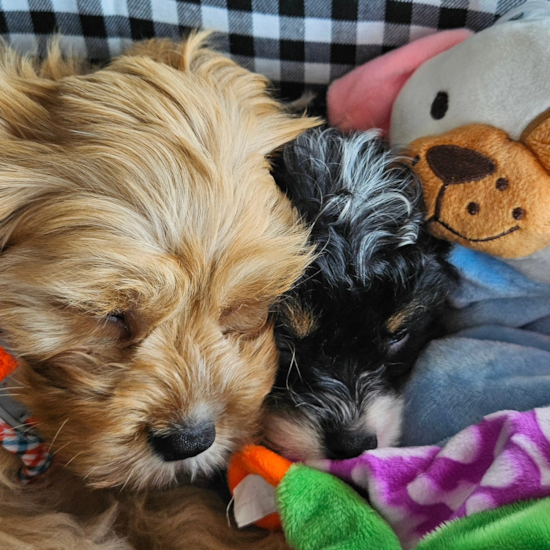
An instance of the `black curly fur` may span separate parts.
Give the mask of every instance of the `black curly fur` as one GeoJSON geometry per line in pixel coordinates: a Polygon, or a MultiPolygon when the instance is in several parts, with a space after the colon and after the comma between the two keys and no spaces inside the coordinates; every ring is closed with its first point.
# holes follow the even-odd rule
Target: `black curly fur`
{"type": "MultiPolygon", "coordinates": [[[[423,219],[421,193],[412,175],[372,132],[346,136],[332,129],[315,129],[304,134],[285,148],[281,165],[275,172],[276,180],[311,228],[310,241],[316,246],[317,256],[309,270],[281,303],[276,314],[276,336],[280,354],[280,367],[275,387],[268,400],[269,414],[285,418],[317,438],[321,451],[313,454],[339,458],[356,454],[361,447],[372,447],[384,437],[370,421],[377,399],[390,397],[399,406],[399,392],[422,348],[435,333],[437,317],[444,305],[455,274],[446,260],[449,245],[428,235],[423,219]]],[[[295,456],[305,453],[272,439],[268,424],[267,438],[283,453],[295,456]]]]}

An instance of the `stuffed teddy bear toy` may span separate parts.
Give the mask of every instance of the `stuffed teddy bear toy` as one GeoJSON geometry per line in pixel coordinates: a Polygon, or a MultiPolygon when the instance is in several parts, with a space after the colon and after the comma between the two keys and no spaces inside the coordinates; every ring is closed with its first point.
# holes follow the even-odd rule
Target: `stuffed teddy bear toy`
{"type": "Polygon", "coordinates": [[[550,10],[546,2],[528,4],[512,12],[501,22],[471,37],[468,31],[449,31],[424,38],[364,65],[333,84],[328,93],[329,119],[333,125],[346,129],[364,129],[380,125],[388,132],[391,144],[407,148],[415,170],[421,179],[430,230],[435,236],[502,258],[528,258],[512,265],[528,265],[527,270],[534,279],[550,280],[550,229],[550,71],[546,70],[550,63],[550,10]],[[528,259],[542,260],[544,273],[535,273],[528,259]],[[389,120],[391,112],[391,123],[384,128],[384,119],[389,120]]]}
{"type": "Polygon", "coordinates": [[[367,63],[332,84],[328,92],[327,101],[330,123],[345,130],[366,130],[379,125],[394,147],[402,149],[422,185],[428,228],[436,236],[456,243],[449,258],[461,275],[461,285],[451,300],[453,308],[443,320],[448,337],[432,342],[422,354],[405,389],[402,445],[438,444],[495,411],[510,409],[522,411],[550,405],[550,69],[550,2],[528,2],[503,16],[495,25],[474,35],[461,29],[428,36],[367,63]]]}

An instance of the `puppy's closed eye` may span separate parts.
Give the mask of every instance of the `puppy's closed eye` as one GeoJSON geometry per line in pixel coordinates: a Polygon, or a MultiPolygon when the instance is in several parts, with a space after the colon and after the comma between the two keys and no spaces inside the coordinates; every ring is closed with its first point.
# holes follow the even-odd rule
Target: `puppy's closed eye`
{"type": "Polygon", "coordinates": [[[104,320],[105,329],[112,336],[121,340],[129,340],[133,336],[127,316],[124,312],[116,311],[108,314],[104,320]]]}
{"type": "Polygon", "coordinates": [[[388,353],[390,357],[396,354],[404,347],[408,340],[410,335],[408,331],[401,331],[398,333],[393,335],[388,342],[388,353]]]}
{"type": "Polygon", "coordinates": [[[241,336],[254,337],[260,334],[267,324],[268,318],[268,308],[265,304],[253,303],[245,303],[225,309],[221,316],[220,321],[223,334],[241,336]]]}

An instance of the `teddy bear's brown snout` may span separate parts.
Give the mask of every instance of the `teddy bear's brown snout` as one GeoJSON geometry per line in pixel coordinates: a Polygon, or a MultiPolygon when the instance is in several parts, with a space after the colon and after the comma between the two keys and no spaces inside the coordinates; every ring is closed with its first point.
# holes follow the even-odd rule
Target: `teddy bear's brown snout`
{"type": "Polygon", "coordinates": [[[550,115],[532,129],[523,133],[519,141],[512,139],[504,130],[484,124],[469,124],[439,135],[419,138],[411,143],[407,150],[413,168],[421,182],[429,230],[435,236],[455,242],[483,252],[509,258],[526,256],[550,244],[550,115]]]}
{"type": "Polygon", "coordinates": [[[445,185],[466,183],[481,180],[492,174],[496,171],[496,166],[492,159],[485,155],[472,149],[451,145],[437,145],[430,148],[426,154],[426,161],[433,172],[445,185]]]}

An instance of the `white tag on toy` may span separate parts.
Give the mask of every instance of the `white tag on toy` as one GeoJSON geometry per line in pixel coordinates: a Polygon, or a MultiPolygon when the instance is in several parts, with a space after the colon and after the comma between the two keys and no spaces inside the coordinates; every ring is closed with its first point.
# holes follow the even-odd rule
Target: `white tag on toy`
{"type": "Polygon", "coordinates": [[[236,522],[239,528],[245,527],[277,511],[277,506],[275,492],[275,488],[264,480],[261,476],[250,474],[243,479],[235,488],[233,493],[234,501],[234,514],[236,522]]]}

